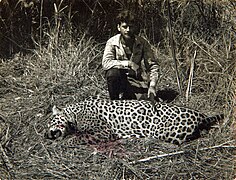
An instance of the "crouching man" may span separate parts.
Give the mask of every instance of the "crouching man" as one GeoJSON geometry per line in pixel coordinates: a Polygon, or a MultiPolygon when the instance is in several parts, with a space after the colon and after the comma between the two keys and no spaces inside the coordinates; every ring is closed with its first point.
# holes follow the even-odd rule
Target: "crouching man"
{"type": "Polygon", "coordinates": [[[137,94],[147,94],[148,98],[156,96],[156,85],[158,78],[158,72],[159,66],[149,43],[143,38],[137,35],[138,33],[137,21],[135,16],[132,12],[128,11],[122,11],[117,17],[117,28],[120,33],[112,37],[107,41],[103,56],[102,63],[103,68],[106,72],[106,77],[110,99],[112,100],[123,99],[138,99],[137,94]]]}

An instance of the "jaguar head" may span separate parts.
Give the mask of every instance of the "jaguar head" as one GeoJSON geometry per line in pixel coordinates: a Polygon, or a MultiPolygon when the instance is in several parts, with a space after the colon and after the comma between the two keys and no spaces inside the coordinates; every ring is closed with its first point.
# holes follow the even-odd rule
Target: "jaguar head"
{"type": "Polygon", "coordinates": [[[45,134],[45,138],[53,140],[57,139],[60,137],[64,137],[75,132],[76,130],[76,126],[71,122],[66,119],[68,119],[65,113],[60,109],[55,106],[53,106],[52,111],[52,117],[49,122],[48,125],[48,130],[45,134]]]}

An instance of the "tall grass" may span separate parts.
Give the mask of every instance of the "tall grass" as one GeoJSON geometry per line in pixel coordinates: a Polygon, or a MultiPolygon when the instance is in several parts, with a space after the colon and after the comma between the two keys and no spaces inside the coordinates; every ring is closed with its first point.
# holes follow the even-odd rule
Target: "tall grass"
{"type": "Polygon", "coordinates": [[[36,43],[37,47],[32,54],[31,58],[28,62],[28,68],[31,73],[31,76],[39,78],[42,83],[50,84],[54,86],[58,86],[68,88],[73,88],[75,92],[79,91],[79,88],[83,86],[83,88],[88,85],[93,86],[92,91],[103,87],[104,85],[103,72],[101,68],[101,61],[103,50],[103,45],[97,42],[91,37],[86,36],[86,34],[79,32],[77,35],[77,29],[73,30],[70,22],[71,18],[69,16],[62,22],[61,16],[66,16],[63,12],[64,8],[60,9],[54,3],[55,13],[54,19],[52,22],[48,21],[44,26],[49,27],[44,29],[42,36],[44,37],[44,42],[40,41],[39,43],[36,43]]]}

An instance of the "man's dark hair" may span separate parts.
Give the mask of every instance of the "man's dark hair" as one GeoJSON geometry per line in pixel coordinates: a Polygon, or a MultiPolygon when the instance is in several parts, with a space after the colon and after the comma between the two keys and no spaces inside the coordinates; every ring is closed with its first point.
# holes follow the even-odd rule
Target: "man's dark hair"
{"type": "Polygon", "coordinates": [[[137,19],[134,13],[128,10],[124,10],[120,12],[117,17],[117,24],[121,24],[122,22],[131,23],[137,23],[137,19]]]}

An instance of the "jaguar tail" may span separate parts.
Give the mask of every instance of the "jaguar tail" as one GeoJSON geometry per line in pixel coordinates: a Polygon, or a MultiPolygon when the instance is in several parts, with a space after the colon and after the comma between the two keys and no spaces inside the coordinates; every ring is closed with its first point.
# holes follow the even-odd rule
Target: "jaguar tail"
{"type": "Polygon", "coordinates": [[[204,118],[199,126],[200,129],[205,129],[209,130],[210,129],[212,125],[216,124],[218,122],[222,121],[224,118],[224,114],[220,114],[212,116],[211,116],[204,118]]]}

